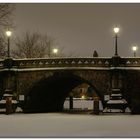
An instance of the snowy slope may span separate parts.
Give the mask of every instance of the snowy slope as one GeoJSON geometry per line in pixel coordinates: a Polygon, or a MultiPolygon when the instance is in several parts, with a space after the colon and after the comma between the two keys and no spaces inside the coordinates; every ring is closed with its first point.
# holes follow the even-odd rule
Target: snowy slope
{"type": "Polygon", "coordinates": [[[55,113],[51,113],[31,114],[24,114],[20,113],[22,114],[16,114],[8,115],[0,114],[0,137],[140,137],[140,115],[87,115],[83,115],[55,113]]]}

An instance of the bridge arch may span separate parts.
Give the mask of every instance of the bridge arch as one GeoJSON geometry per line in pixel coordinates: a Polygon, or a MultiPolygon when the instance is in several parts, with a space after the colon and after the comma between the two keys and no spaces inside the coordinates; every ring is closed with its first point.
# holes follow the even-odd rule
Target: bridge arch
{"type": "Polygon", "coordinates": [[[55,72],[53,75],[46,78],[41,79],[40,81],[36,83],[25,97],[24,113],[25,112],[49,112],[62,111],[65,99],[71,91],[73,89],[77,86],[83,83],[86,83],[94,89],[97,95],[97,96],[101,97],[100,93],[97,88],[88,81],[72,73],[66,72],[55,72]]]}

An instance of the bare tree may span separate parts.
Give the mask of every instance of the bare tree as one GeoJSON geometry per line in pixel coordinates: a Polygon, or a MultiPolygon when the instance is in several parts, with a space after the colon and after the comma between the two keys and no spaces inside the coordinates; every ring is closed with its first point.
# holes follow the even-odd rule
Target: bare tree
{"type": "Polygon", "coordinates": [[[0,58],[4,58],[6,55],[6,47],[7,45],[6,40],[3,34],[1,34],[0,37],[0,58]]]}
{"type": "Polygon", "coordinates": [[[41,35],[40,33],[36,32],[32,33],[28,31],[26,32],[22,35],[22,38],[20,38],[18,37],[15,42],[16,46],[16,49],[12,51],[13,57],[18,58],[36,58],[49,57],[50,55],[50,50],[49,50],[51,43],[50,43],[52,40],[51,41],[47,35],[41,35]]]}
{"type": "Polygon", "coordinates": [[[11,27],[12,25],[12,16],[11,18],[12,14],[12,13],[14,9],[15,5],[14,4],[2,3],[0,5],[0,26],[3,27],[11,27]]]}
{"type": "Polygon", "coordinates": [[[12,13],[14,9],[15,5],[16,4],[1,3],[0,6],[0,31],[1,29],[0,36],[0,58],[4,58],[6,54],[6,50],[5,49],[7,48],[5,48],[7,45],[4,33],[3,34],[3,29],[9,28],[10,26],[10,29],[13,25],[12,18],[12,13]]]}

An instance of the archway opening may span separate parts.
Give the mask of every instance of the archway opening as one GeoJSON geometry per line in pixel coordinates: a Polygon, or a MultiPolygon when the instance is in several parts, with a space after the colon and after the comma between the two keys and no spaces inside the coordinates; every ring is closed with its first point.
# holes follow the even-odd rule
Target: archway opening
{"type": "MultiPolygon", "coordinates": [[[[75,113],[84,112],[82,113],[89,112],[87,113],[92,112],[93,112],[94,108],[94,99],[99,96],[98,95],[94,89],[95,88],[86,83],[83,83],[77,86],[73,89],[72,90],[68,95],[66,98],[65,102],[64,103],[63,108],[64,112],[75,113]]],[[[103,110],[103,106],[101,100],[99,100],[99,109],[100,111],[103,110]]]]}
{"type": "Polygon", "coordinates": [[[30,91],[25,97],[25,101],[24,106],[23,108],[24,112],[55,112],[62,111],[63,109],[64,102],[66,98],[72,90],[73,89],[77,86],[83,83],[86,83],[92,87],[93,87],[98,96],[100,96],[100,94],[97,90],[90,82],[85,80],[80,77],[70,73],[57,72],[53,74],[55,75],[45,78],[36,83],[30,91]]]}

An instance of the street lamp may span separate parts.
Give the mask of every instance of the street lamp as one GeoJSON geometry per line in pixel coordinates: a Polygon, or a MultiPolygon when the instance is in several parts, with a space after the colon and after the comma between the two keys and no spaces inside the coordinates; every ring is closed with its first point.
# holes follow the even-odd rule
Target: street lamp
{"type": "Polygon", "coordinates": [[[58,49],[56,48],[53,49],[54,56],[56,56],[58,52],[58,49]]]}
{"type": "Polygon", "coordinates": [[[136,57],[137,46],[132,46],[132,49],[134,53],[134,57],[136,57]]]}
{"type": "MultiPolygon", "coordinates": [[[[11,66],[12,68],[12,63],[10,62],[12,62],[10,58],[10,38],[12,34],[12,32],[8,29],[5,33],[7,37],[7,42],[8,40],[7,45],[7,56],[8,58],[5,64],[6,66],[9,70],[7,74],[6,80],[7,79],[6,85],[6,89],[5,91],[8,95],[8,93],[11,94],[12,94],[11,83],[11,76],[12,78],[10,71],[11,66]]],[[[9,108],[11,108],[12,104],[11,105],[11,100],[12,100],[10,96],[8,97],[6,97],[6,114],[8,114],[12,112],[9,108]]]]}
{"type": "Polygon", "coordinates": [[[113,28],[115,35],[115,56],[118,56],[118,49],[117,46],[118,48],[117,44],[118,34],[120,29],[118,29],[120,28],[116,26],[115,28],[114,26],[114,30],[113,28]]]}
{"type": "Polygon", "coordinates": [[[8,51],[7,49],[7,55],[9,59],[10,57],[10,38],[12,34],[12,33],[9,29],[6,31],[6,35],[8,40],[7,44],[8,42],[7,47],[8,51]]]}

